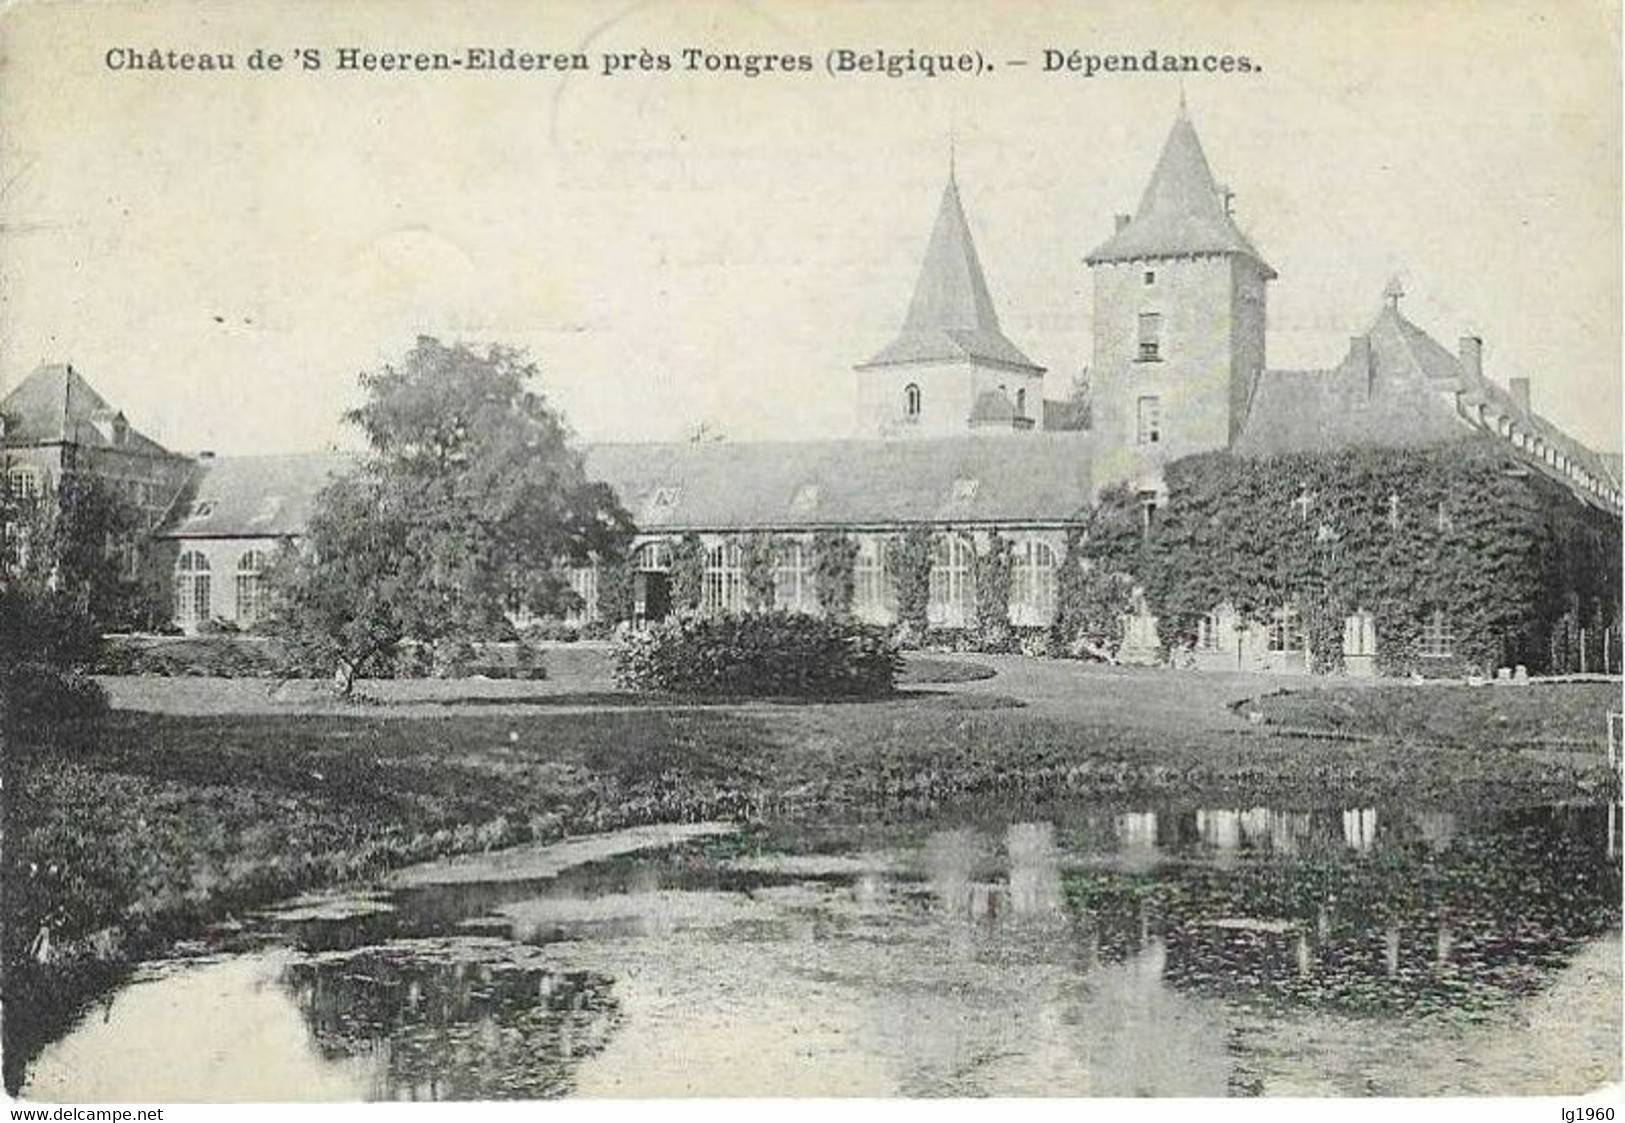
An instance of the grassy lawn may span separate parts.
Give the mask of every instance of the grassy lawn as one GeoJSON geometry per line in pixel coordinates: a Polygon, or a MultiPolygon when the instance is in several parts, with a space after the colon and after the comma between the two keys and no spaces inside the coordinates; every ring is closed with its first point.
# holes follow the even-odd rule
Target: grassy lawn
{"type": "MultiPolygon", "coordinates": [[[[389,684],[384,703],[336,712],[209,711],[208,697],[265,696],[265,684],[191,679],[115,683],[114,698],[150,704],[92,721],[13,731],[4,758],[4,949],[8,1083],[34,1048],[127,964],[239,914],[304,889],[366,880],[394,866],[456,853],[662,820],[763,819],[844,809],[895,817],[974,799],[1037,800],[1069,796],[1180,796],[1318,802],[1346,795],[1363,799],[1541,801],[1613,791],[1602,762],[1540,760],[1513,747],[1527,730],[1586,730],[1605,698],[1593,688],[1478,689],[1463,708],[1483,698],[1513,706],[1542,694],[1544,712],[1475,719],[1496,736],[1467,734],[1465,720],[1437,717],[1452,688],[1397,687],[1265,697],[1251,704],[1285,725],[1374,732],[1392,740],[1376,744],[1286,736],[1224,713],[1200,728],[1152,698],[1136,715],[1122,707],[1139,678],[1060,678],[1049,689],[1072,699],[1071,709],[1022,704],[961,667],[910,677],[955,679],[962,687],[917,687],[893,699],[869,703],[679,707],[615,696],[589,675],[566,683],[389,684]],[[172,713],[150,702],[191,698],[172,713]],[[1084,702],[1103,683],[1098,711],[1084,702]]],[[[1146,677],[1141,690],[1179,691],[1180,683],[1146,677]]],[[[1081,676],[1065,667],[1041,673],[1081,676]]]]}
{"type": "Polygon", "coordinates": [[[1518,686],[1396,685],[1357,690],[1331,688],[1294,690],[1257,699],[1250,705],[1271,725],[1377,739],[1389,742],[1464,747],[1537,747],[1599,752],[1605,747],[1607,714],[1623,707],[1618,683],[1594,682],[1518,686]]]}

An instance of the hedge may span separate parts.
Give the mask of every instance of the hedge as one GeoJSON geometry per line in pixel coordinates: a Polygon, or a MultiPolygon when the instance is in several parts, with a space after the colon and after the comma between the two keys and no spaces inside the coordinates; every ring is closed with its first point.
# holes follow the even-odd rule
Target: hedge
{"type": "Polygon", "coordinates": [[[884,631],[847,620],[781,613],[675,618],[622,637],[615,651],[615,677],[621,685],[634,690],[733,697],[841,697],[882,695],[893,690],[901,659],[884,631]]]}

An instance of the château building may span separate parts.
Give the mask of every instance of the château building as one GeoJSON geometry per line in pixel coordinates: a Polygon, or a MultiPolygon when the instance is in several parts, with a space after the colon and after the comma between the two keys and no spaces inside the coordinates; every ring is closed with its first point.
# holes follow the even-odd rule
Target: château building
{"type": "MultiPolygon", "coordinates": [[[[1256,460],[1350,449],[1480,449],[1492,445],[1617,531],[1621,481],[1620,459],[1591,450],[1533,411],[1527,377],[1500,386],[1485,376],[1483,342],[1464,336],[1452,352],[1405,317],[1397,284],[1336,365],[1320,370],[1274,370],[1267,365],[1268,290],[1278,273],[1236,223],[1233,194],[1220,188],[1183,105],[1137,204],[1084,259],[1093,285],[1090,426],[1057,428],[1058,409],[1043,397],[1044,370],[1004,333],[952,168],[897,336],[855,367],[856,436],[849,440],[602,444],[585,449],[588,473],[611,484],[634,519],[635,619],[652,620],[672,611],[672,553],[681,539],[698,537],[705,554],[703,609],[730,612],[746,607],[745,538],[763,532],[773,535],[775,606],[814,612],[813,542],[821,532],[840,531],[856,544],[854,613],[883,624],[898,618],[886,544],[911,527],[932,534],[929,619],[936,628],[965,628],[975,620],[975,564],[997,538],[1011,546],[1010,624],[1038,630],[1052,623],[1066,542],[1107,488],[1135,497],[1148,524],[1167,501],[1169,466],[1205,453],[1256,460]]],[[[263,607],[257,578],[272,550],[298,537],[315,491],[343,465],[329,457],[180,458],[138,435],[68,367],[47,367],[26,379],[0,406],[10,420],[0,443],[12,489],[42,488],[52,474],[93,463],[121,481],[154,524],[148,547],[172,591],[177,623],[187,629],[214,618],[250,623],[263,607]]],[[[1199,666],[1307,670],[1308,647],[1277,619],[1254,619],[1218,603],[1187,656],[1199,666]]],[[[1362,607],[1346,621],[1343,664],[1351,674],[1371,672],[1383,639],[1362,607]]],[[[1166,644],[1150,609],[1126,620],[1122,658],[1161,658],[1166,644]]],[[[596,613],[598,573],[589,567],[573,574],[585,620],[596,613]]]]}

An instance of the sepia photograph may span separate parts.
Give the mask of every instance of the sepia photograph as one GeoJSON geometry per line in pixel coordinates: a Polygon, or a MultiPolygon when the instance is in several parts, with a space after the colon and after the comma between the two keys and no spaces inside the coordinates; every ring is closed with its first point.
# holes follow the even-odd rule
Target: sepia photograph
{"type": "Polygon", "coordinates": [[[187,1105],[640,1101],[972,1100],[1077,1101],[1279,1101],[1335,1107],[1417,1098],[1572,1123],[1609,1119],[1622,1091],[1621,9],[1605,0],[1152,0],[471,0],[17,0],[0,11],[0,1052],[12,1119],[186,1120],[187,1105]]]}

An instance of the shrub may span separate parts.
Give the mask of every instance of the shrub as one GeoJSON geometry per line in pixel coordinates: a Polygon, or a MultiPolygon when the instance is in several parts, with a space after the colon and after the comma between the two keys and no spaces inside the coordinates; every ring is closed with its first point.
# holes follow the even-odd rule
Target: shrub
{"type": "Polygon", "coordinates": [[[706,552],[703,542],[698,535],[691,532],[684,535],[673,545],[670,575],[672,608],[679,613],[697,612],[703,601],[706,561],[706,552]]]}
{"type": "Polygon", "coordinates": [[[977,641],[980,649],[995,652],[1014,650],[1014,639],[1011,631],[1009,602],[1012,580],[1012,541],[995,532],[990,538],[987,549],[975,562],[975,605],[977,641]]]}
{"type": "Polygon", "coordinates": [[[548,617],[527,623],[518,630],[519,638],[527,642],[550,642],[563,643],[576,642],[582,637],[583,627],[556,617],[548,617]]]}
{"type": "Polygon", "coordinates": [[[200,636],[156,641],[131,637],[118,637],[109,639],[92,665],[95,673],[123,675],[151,675],[165,677],[259,677],[285,674],[287,661],[278,642],[261,639],[248,639],[231,635],[200,636]]]}
{"type": "Polygon", "coordinates": [[[858,551],[857,541],[841,531],[819,531],[814,535],[813,546],[815,592],[819,607],[826,616],[844,616],[851,614],[855,591],[855,564],[858,551]]]}
{"type": "Polygon", "coordinates": [[[899,623],[908,625],[914,635],[923,635],[929,627],[930,572],[933,564],[932,536],[929,527],[911,526],[900,536],[887,541],[887,569],[892,582],[899,623]]]}
{"type": "Polygon", "coordinates": [[[61,669],[38,663],[22,663],[0,670],[0,719],[63,719],[93,716],[107,710],[106,694],[99,684],[77,671],[61,669]]]}
{"type": "Polygon", "coordinates": [[[635,690],[726,696],[839,697],[880,695],[893,690],[900,663],[896,650],[883,631],[853,622],[795,614],[769,614],[670,619],[646,630],[625,635],[615,653],[615,672],[618,683],[635,690]]]}

